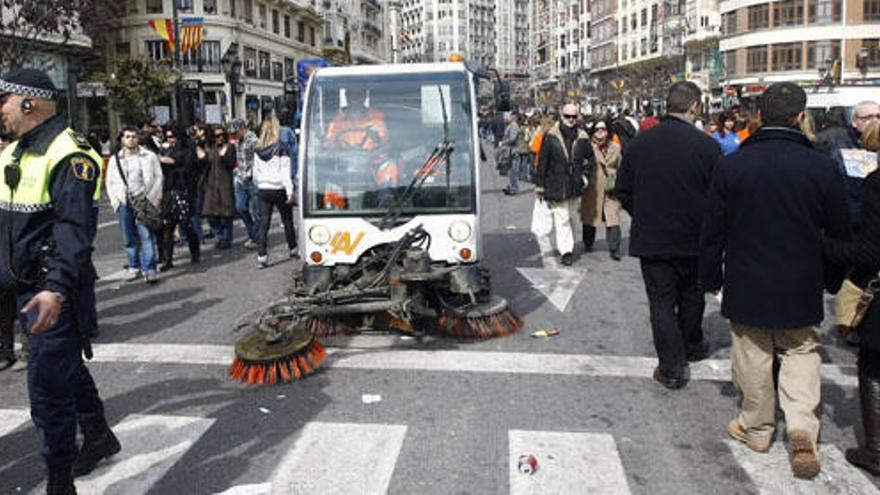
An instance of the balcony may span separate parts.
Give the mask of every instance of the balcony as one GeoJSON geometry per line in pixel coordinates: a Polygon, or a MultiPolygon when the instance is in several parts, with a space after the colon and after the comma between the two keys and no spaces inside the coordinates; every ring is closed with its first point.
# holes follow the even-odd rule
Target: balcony
{"type": "Polygon", "coordinates": [[[362,5],[365,5],[372,8],[377,11],[381,10],[381,7],[378,1],[379,0],[361,0],[362,5]]]}
{"type": "Polygon", "coordinates": [[[361,25],[362,29],[375,36],[381,38],[382,36],[382,31],[380,27],[376,24],[370,21],[362,21],[361,25]]]}

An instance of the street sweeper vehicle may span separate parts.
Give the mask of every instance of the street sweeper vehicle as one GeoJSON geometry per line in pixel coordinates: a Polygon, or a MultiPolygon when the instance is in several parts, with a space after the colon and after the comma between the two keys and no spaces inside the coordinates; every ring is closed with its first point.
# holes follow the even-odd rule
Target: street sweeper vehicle
{"type": "MultiPolygon", "coordinates": [[[[519,331],[523,325],[504,299],[492,293],[488,270],[479,263],[485,255],[480,234],[479,142],[477,124],[477,85],[488,73],[460,63],[319,68],[311,77],[304,100],[298,161],[298,248],[301,261],[294,271],[291,293],[242,317],[235,326],[246,334],[238,341],[230,373],[233,379],[251,384],[267,384],[295,380],[312,373],[326,356],[319,340],[330,335],[366,332],[399,332],[415,336],[436,335],[462,339],[486,339],[519,331]]],[[[496,74],[495,95],[498,110],[506,110],[509,93],[496,74]]]]}

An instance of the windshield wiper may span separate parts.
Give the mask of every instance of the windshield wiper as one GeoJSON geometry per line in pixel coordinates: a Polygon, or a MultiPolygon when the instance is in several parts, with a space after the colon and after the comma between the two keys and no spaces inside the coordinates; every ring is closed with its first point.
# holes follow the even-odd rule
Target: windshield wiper
{"type": "Polygon", "coordinates": [[[443,118],[444,138],[434,149],[416,173],[404,192],[392,206],[387,210],[379,224],[379,228],[384,230],[394,225],[401,214],[403,205],[412,199],[428,177],[432,176],[441,162],[446,164],[446,200],[448,205],[450,190],[450,177],[451,173],[450,162],[451,153],[454,149],[454,142],[449,135],[448,117],[442,88],[438,84],[438,88],[443,118]]]}

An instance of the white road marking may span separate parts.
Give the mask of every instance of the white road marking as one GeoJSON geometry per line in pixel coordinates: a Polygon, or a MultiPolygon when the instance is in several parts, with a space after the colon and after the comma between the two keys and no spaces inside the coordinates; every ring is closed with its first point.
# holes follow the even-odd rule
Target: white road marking
{"type": "Polygon", "coordinates": [[[543,236],[535,235],[539,248],[543,268],[517,268],[517,270],[561,312],[565,311],[571,299],[584,277],[587,270],[561,267],[554,253],[553,247],[549,236],[543,236]]]}
{"type": "Polygon", "coordinates": [[[271,483],[265,482],[267,483],[249,484],[235,486],[215,495],[272,495],[272,487],[271,483]]]}
{"type": "Polygon", "coordinates": [[[408,428],[404,425],[309,422],[305,425],[293,448],[284,458],[276,469],[272,479],[272,494],[319,494],[324,495],[379,494],[386,493],[408,428]]]}
{"type": "Polygon", "coordinates": [[[30,420],[30,412],[26,409],[0,409],[0,437],[1,437],[15,430],[26,423],[30,420]]]}
{"type": "Polygon", "coordinates": [[[79,493],[97,494],[118,494],[122,495],[145,493],[171,469],[212,425],[216,420],[196,417],[157,415],[130,415],[113,428],[122,445],[122,452],[104,462],[89,476],[76,479],[76,483],[79,493]]]}
{"type": "MultiPolygon", "coordinates": [[[[461,351],[432,351],[401,349],[360,348],[350,345],[346,348],[329,348],[328,353],[331,357],[325,365],[330,368],[349,369],[415,370],[424,371],[593,376],[605,376],[631,378],[650,378],[657,363],[656,358],[650,357],[574,354],[461,351]]],[[[94,362],[131,362],[228,366],[234,357],[234,346],[224,345],[157,344],[119,344],[98,344],[94,346],[94,362]]],[[[708,381],[731,381],[729,360],[710,360],[691,364],[691,380],[708,381]]],[[[857,387],[857,374],[855,366],[827,365],[822,365],[822,381],[848,387],[857,387]]]]}
{"type": "Polygon", "coordinates": [[[509,479],[511,495],[548,494],[600,493],[610,495],[627,495],[631,494],[617,447],[613,437],[609,434],[512,430],[508,432],[509,442],[509,479]],[[521,454],[533,454],[537,460],[537,470],[531,474],[521,473],[518,468],[518,459],[521,454]]]}
{"type": "Polygon", "coordinates": [[[774,495],[778,494],[793,495],[830,495],[834,494],[859,495],[876,494],[880,492],[868,478],[857,468],[848,463],[841,452],[835,446],[828,444],[819,444],[821,472],[814,480],[803,480],[795,478],[791,471],[789,455],[782,441],[777,440],[768,453],[756,453],[738,442],[731,440],[725,440],[738,464],[744,469],[761,495],[774,495]]]}
{"type": "Polygon", "coordinates": [[[110,226],[119,224],[119,220],[115,220],[111,221],[105,222],[98,224],[97,229],[102,229],[110,226]]]}

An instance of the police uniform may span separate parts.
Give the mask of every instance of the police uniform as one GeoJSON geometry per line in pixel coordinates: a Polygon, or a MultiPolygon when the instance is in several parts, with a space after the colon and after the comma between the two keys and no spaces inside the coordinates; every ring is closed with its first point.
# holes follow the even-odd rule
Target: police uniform
{"type": "MultiPolygon", "coordinates": [[[[90,347],[83,331],[82,289],[87,287],[81,275],[89,271],[91,246],[95,231],[93,205],[98,193],[101,157],[82,137],[66,126],[63,116],[55,115],[21,136],[0,154],[0,164],[6,176],[0,185],[0,213],[3,225],[0,246],[0,285],[14,291],[18,311],[39,292],[46,290],[59,294],[62,301],[59,317],[55,325],[43,332],[29,335],[28,386],[33,421],[45,436],[42,454],[49,469],[51,486],[53,472],[92,470],[97,460],[85,459],[87,466],[81,466],[83,454],[94,457],[94,443],[99,440],[116,444],[100,451],[119,450],[119,443],[105,425],[103,406],[93,380],[82,359],[83,349],[90,358],[90,347]],[[86,438],[82,453],[76,447],[77,420],[81,424],[86,438]]],[[[11,72],[0,79],[0,93],[13,93],[45,99],[54,93],[54,86],[44,73],[29,68],[11,72]]],[[[19,317],[23,328],[29,332],[39,315],[35,310],[19,317]]],[[[73,493],[72,477],[68,490],[57,493],[73,493]]]]}

